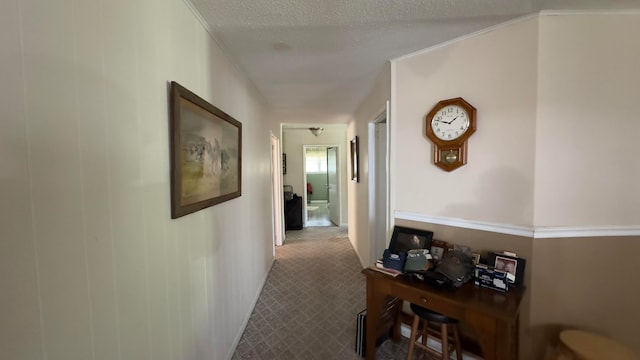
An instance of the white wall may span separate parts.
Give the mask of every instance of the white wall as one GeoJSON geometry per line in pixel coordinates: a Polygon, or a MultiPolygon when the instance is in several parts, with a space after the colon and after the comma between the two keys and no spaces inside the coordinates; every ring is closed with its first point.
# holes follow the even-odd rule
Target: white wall
{"type": "Polygon", "coordinates": [[[349,225],[348,236],[360,260],[363,267],[370,265],[376,260],[371,257],[372,238],[370,234],[369,187],[369,141],[369,123],[375,119],[381,112],[386,111],[386,102],[390,99],[391,83],[390,65],[386,64],[376,81],[374,87],[360,105],[354,115],[353,120],[349,123],[347,131],[347,139],[351,139],[357,135],[359,139],[359,182],[348,182],[348,206],[349,212],[348,221],[349,225]]]}
{"type": "Polygon", "coordinates": [[[536,197],[535,226],[591,226],[614,225],[627,226],[640,224],[640,164],[637,145],[640,128],[637,105],[640,93],[640,42],[637,37],[640,32],[640,14],[589,14],[557,16],[550,15],[541,17],[540,35],[539,86],[536,138],[536,197]]]}
{"type": "MultiPolygon", "coordinates": [[[[557,341],[558,333],[562,328],[581,328],[608,335],[639,352],[637,337],[639,287],[623,275],[632,272],[628,261],[617,261],[629,254],[635,254],[639,245],[637,233],[640,210],[640,171],[635,138],[640,132],[636,104],[640,88],[640,73],[636,70],[640,59],[640,43],[636,41],[640,28],[639,13],[603,13],[545,13],[538,17],[519,20],[498,28],[396,60],[392,64],[392,198],[396,213],[448,218],[467,225],[476,222],[523,226],[537,231],[549,227],[579,231],[568,232],[557,238],[508,238],[494,249],[516,249],[527,256],[528,289],[521,313],[521,358],[542,359],[545,350],[557,341]],[[443,172],[432,164],[433,149],[424,135],[424,117],[438,100],[461,96],[478,108],[478,131],[470,138],[468,164],[451,173],[443,172]],[[628,228],[630,236],[619,236],[616,230],[628,228]],[[596,263],[597,274],[591,277],[589,268],[596,263]],[[589,231],[593,226],[606,228],[604,232],[589,231]]],[[[424,223],[421,227],[437,229],[435,236],[454,242],[487,244],[481,240],[488,233],[491,238],[505,237],[487,229],[471,235],[458,227],[424,223]]]]}
{"type": "Polygon", "coordinates": [[[392,148],[392,186],[395,202],[393,209],[398,212],[516,225],[531,225],[533,216],[533,191],[535,140],[537,43],[537,17],[518,22],[420,53],[394,60],[392,64],[393,81],[391,138],[392,148]],[[462,97],[477,108],[477,130],[468,141],[468,163],[452,172],[446,172],[433,165],[433,144],[425,137],[425,116],[439,100],[462,97]]]}
{"type": "Polygon", "coordinates": [[[273,260],[270,218],[263,215],[270,212],[269,137],[260,99],[181,0],[127,1],[62,1],[8,0],[0,3],[0,75],[4,82],[0,92],[0,192],[1,198],[0,223],[0,354],[7,359],[222,359],[229,358],[273,260]],[[168,122],[168,82],[174,79],[243,123],[243,196],[176,220],[170,220],[168,122]]]}

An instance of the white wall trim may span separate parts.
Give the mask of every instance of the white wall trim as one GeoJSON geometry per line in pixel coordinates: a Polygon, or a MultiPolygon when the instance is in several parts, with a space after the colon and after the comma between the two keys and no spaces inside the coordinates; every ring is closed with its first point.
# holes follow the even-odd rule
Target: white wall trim
{"type": "Polygon", "coordinates": [[[542,10],[540,13],[541,16],[570,16],[574,15],[578,16],[587,15],[636,15],[640,14],[640,9],[599,9],[601,10],[594,9],[589,10],[542,10]]]}
{"type": "Polygon", "coordinates": [[[420,214],[404,212],[395,212],[395,218],[399,219],[450,226],[512,235],[528,237],[537,239],[548,238],[567,238],[590,237],[623,236],[640,236],[640,226],[595,226],[573,227],[539,227],[537,228],[468,220],[456,218],[440,217],[429,216],[420,214]]]}
{"type": "Polygon", "coordinates": [[[583,227],[541,227],[535,229],[535,238],[558,238],[581,237],[594,237],[617,236],[640,236],[640,226],[587,226],[583,227]]]}
{"type": "Polygon", "coordinates": [[[509,225],[476,221],[471,221],[457,218],[437,217],[413,213],[399,212],[395,212],[395,218],[399,219],[430,223],[457,227],[478,230],[501,233],[519,236],[529,237],[533,237],[534,232],[532,228],[509,225]]]}

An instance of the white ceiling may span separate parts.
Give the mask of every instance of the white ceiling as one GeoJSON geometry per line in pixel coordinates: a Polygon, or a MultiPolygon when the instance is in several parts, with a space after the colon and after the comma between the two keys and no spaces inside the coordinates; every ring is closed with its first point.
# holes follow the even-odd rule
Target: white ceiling
{"type": "Polygon", "coordinates": [[[277,110],[326,114],[327,117],[338,114],[352,114],[369,91],[385,63],[392,59],[525,15],[548,9],[640,9],[640,0],[352,0],[186,0],[191,2],[207,24],[213,36],[256,86],[271,107],[277,110]]]}

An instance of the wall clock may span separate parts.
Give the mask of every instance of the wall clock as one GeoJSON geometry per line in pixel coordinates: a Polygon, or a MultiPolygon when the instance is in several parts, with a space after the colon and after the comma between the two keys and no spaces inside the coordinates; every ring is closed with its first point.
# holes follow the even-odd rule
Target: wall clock
{"type": "Polygon", "coordinates": [[[476,109],[462,98],[459,97],[440,101],[433,107],[426,117],[426,136],[434,143],[434,164],[442,169],[446,171],[452,171],[466,164],[467,158],[467,140],[476,131],[476,109]]]}

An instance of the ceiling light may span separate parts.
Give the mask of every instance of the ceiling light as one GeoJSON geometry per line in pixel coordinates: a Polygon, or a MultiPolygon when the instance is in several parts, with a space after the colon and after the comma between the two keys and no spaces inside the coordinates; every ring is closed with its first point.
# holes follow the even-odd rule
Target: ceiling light
{"type": "Polygon", "coordinates": [[[324,128],[316,127],[311,127],[309,129],[313,135],[317,136],[321,134],[324,130],[324,128]]]}

